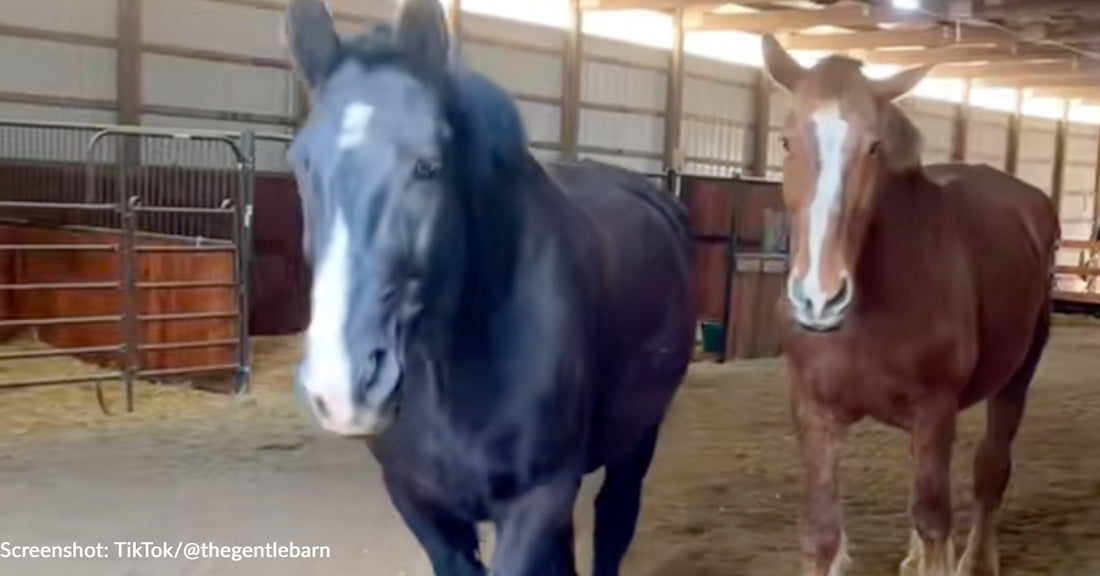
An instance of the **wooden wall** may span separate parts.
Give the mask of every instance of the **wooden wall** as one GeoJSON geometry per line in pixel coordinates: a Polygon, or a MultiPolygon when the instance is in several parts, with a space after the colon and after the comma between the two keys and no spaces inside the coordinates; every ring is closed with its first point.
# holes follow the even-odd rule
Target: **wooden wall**
{"type": "Polygon", "coordinates": [[[693,276],[700,319],[721,322],[726,313],[726,358],[770,357],[779,355],[777,306],[784,287],[786,242],[782,218],[783,207],[780,184],[771,181],[747,179],[724,179],[683,176],[682,188],[694,237],[693,276]],[[722,238],[729,238],[733,245],[733,263],[729,262],[729,243],[722,238]]]}
{"type": "MultiPolygon", "coordinates": [[[[5,252],[0,260],[0,281],[4,284],[27,284],[119,281],[121,267],[119,253],[86,251],[52,252],[5,252]]],[[[117,288],[57,289],[5,291],[0,295],[0,317],[6,320],[118,315],[122,313],[122,295],[117,288]]],[[[209,281],[233,282],[233,255],[229,252],[200,253],[141,253],[137,263],[138,282],[209,281]]],[[[140,299],[139,314],[150,315],[232,311],[236,309],[235,289],[218,287],[197,289],[170,289],[144,291],[140,299]]],[[[179,321],[151,321],[143,324],[141,337],[144,344],[159,344],[231,339],[236,337],[236,320],[231,318],[179,321]]],[[[117,233],[110,231],[89,231],[1,224],[0,239],[4,244],[113,244],[118,242],[117,233]]],[[[37,329],[37,339],[57,348],[95,347],[122,344],[121,324],[112,322],[103,324],[50,326],[37,329]]],[[[141,368],[145,370],[188,368],[234,364],[235,350],[231,345],[216,348],[145,352],[141,357],[141,368]]],[[[100,355],[87,359],[105,366],[117,366],[114,355],[100,355]]],[[[138,241],[143,245],[171,244],[170,240],[143,237],[138,241]]],[[[1,335],[10,338],[22,331],[8,328],[1,335]]]]}

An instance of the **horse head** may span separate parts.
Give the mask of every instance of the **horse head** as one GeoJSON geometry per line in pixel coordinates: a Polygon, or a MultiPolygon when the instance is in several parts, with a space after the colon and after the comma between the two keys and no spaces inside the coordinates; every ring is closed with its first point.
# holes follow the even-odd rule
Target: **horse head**
{"type": "Polygon", "coordinates": [[[929,66],[912,67],[880,81],[863,76],[861,61],[839,56],[830,56],[805,69],[769,34],[763,41],[765,67],[772,80],[792,97],[792,105],[783,130],[782,143],[786,153],[783,166],[783,196],[792,221],[792,255],[786,293],[787,308],[798,326],[819,332],[839,329],[855,296],[854,272],[876,198],[878,186],[887,176],[920,167],[920,133],[893,103],[911,91],[931,71],[929,66]]]}
{"type": "Polygon", "coordinates": [[[451,191],[450,129],[445,108],[449,39],[442,10],[437,0],[406,0],[394,26],[383,26],[354,38],[338,37],[329,10],[317,0],[292,0],[287,11],[288,39],[298,75],[310,91],[311,116],[296,135],[287,155],[299,185],[306,224],[303,247],[313,267],[311,321],[306,333],[303,362],[297,368],[296,383],[324,428],[343,436],[378,434],[390,424],[400,407],[401,385],[412,334],[434,322],[444,322],[456,313],[461,285],[465,235],[458,196],[451,191]]]}

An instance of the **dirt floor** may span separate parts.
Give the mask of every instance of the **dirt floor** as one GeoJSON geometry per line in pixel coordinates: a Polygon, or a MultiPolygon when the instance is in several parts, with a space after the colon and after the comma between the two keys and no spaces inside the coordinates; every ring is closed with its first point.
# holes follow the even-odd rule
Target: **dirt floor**
{"type": "MultiPolygon", "coordinates": [[[[361,444],[318,435],[300,415],[289,390],[289,369],[298,352],[293,338],[257,341],[254,395],[238,400],[185,389],[141,386],[137,413],[103,416],[88,387],[0,394],[0,575],[309,576],[430,576],[424,557],[394,513],[380,485],[378,469],[361,444]],[[212,543],[219,546],[264,545],[329,546],[331,557],[316,559],[175,560],[121,557],[115,542],[212,543]],[[4,541],[16,545],[104,544],[109,558],[91,560],[5,559],[4,541]]],[[[769,576],[795,573],[794,516],[800,472],[786,414],[786,389],[780,361],[756,361],[726,365],[696,364],[668,422],[646,489],[642,525],[624,571],[625,576],[769,576]]],[[[1100,567],[1100,325],[1078,322],[1059,325],[1037,380],[1017,448],[1017,466],[1004,511],[1001,533],[1004,575],[1096,576],[1100,567]]],[[[904,435],[869,423],[858,428],[849,443],[844,466],[846,516],[856,576],[894,575],[907,541],[908,462],[904,435]]],[[[961,548],[969,510],[969,460],[984,418],[980,408],[964,415],[954,473],[961,548]]],[[[591,499],[599,478],[588,483],[579,510],[578,548],[582,574],[588,574],[591,499]]],[[[111,410],[122,407],[117,386],[106,387],[111,410]]]]}

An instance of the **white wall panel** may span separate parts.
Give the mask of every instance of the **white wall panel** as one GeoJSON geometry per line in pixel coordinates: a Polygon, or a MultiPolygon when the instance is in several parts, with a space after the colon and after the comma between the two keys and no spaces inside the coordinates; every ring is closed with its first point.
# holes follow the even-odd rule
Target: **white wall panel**
{"type": "Polygon", "coordinates": [[[698,78],[689,77],[684,80],[683,111],[685,115],[698,115],[713,119],[725,120],[747,125],[754,121],[753,110],[753,93],[751,88],[735,86],[698,78]]]}
{"type": "Polygon", "coordinates": [[[580,116],[580,127],[579,142],[580,146],[592,146],[610,149],[640,152],[661,153],[663,149],[664,118],[600,110],[582,109],[580,116]]]}
{"type": "Polygon", "coordinates": [[[735,124],[688,120],[684,120],[681,135],[685,156],[695,159],[708,159],[726,163],[732,162],[742,165],[752,161],[752,131],[735,124]]]}
{"type": "Polygon", "coordinates": [[[518,100],[516,103],[524,123],[530,141],[560,144],[561,113],[560,107],[543,103],[518,100]]]}
{"type": "Polygon", "coordinates": [[[10,25],[52,31],[78,33],[110,38],[116,37],[116,0],[1,0],[0,5],[0,22],[10,25]]]}
{"type": "Polygon", "coordinates": [[[143,99],[146,104],[175,106],[220,111],[229,111],[288,116],[293,113],[294,84],[291,75],[283,70],[159,55],[145,55],[143,75],[143,99]]]}
{"type": "Polygon", "coordinates": [[[953,137],[954,115],[954,106],[937,102],[926,101],[914,98],[907,98],[902,103],[902,109],[921,132],[923,140],[923,147],[922,160],[926,163],[944,162],[950,161],[953,137]]]}
{"type": "Polygon", "coordinates": [[[669,52],[658,49],[591,36],[585,36],[583,43],[585,57],[598,57],[666,70],[669,62],[669,52]]]}
{"type": "Polygon", "coordinates": [[[484,75],[511,92],[521,94],[557,98],[562,95],[562,62],[560,58],[546,54],[530,52],[496,46],[467,42],[462,47],[463,55],[473,69],[484,75]]]}
{"type": "Polygon", "coordinates": [[[720,164],[713,164],[702,162],[687,162],[685,165],[685,173],[695,175],[718,177],[731,177],[740,171],[738,168],[720,164]]]}
{"type": "Polygon", "coordinates": [[[687,75],[696,74],[720,79],[724,81],[739,84],[750,89],[755,83],[757,75],[757,70],[751,67],[734,65],[729,63],[693,55],[685,55],[684,62],[684,69],[687,75]]]}
{"type": "Polygon", "coordinates": [[[1098,144],[1098,128],[1094,125],[1072,123],[1069,127],[1060,215],[1063,229],[1063,238],[1087,240],[1091,238],[1094,224],[1093,220],[1095,196],[1097,150],[1098,144]]]}
{"type": "Polygon", "coordinates": [[[653,159],[613,155],[581,153],[580,157],[610,164],[645,173],[656,173],[663,172],[662,161],[653,159]]]}
{"type": "Polygon", "coordinates": [[[88,123],[110,125],[116,123],[117,114],[112,111],[63,107],[45,106],[17,103],[0,102],[0,119],[15,119],[23,121],[42,122],[55,122],[88,123]]]}
{"type": "MultiPolygon", "coordinates": [[[[472,42],[476,42],[478,38],[491,38],[497,41],[539,48],[559,53],[562,49],[565,39],[563,30],[546,26],[541,26],[515,21],[504,21],[479,15],[464,14],[463,27],[464,35],[472,42]]],[[[584,40],[587,44],[588,37],[584,40]]]]}
{"type": "Polygon", "coordinates": [[[116,56],[113,50],[93,47],[71,45],[54,42],[0,36],[0,91],[103,100],[114,100],[116,92],[115,64],[116,56]]]}
{"type": "MultiPolygon", "coordinates": [[[[291,130],[284,126],[267,125],[154,115],[146,113],[142,120],[143,124],[150,127],[179,128],[185,133],[189,130],[200,131],[223,131],[240,132],[247,131],[288,134],[291,130]]],[[[282,142],[258,141],[256,148],[257,158],[256,171],[271,171],[284,172],[288,170],[285,162],[286,146],[282,142]]],[[[143,146],[143,158],[145,162],[153,164],[172,164],[177,163],[178,158],[173,158],[172,153],[174,149],[163,143],[143,146]]],[[[231,167],[233,160],[231,153],[219,153],[210,157],[197,159],[187,158],[186,165],[200,167],[231,167]]]]}
{"type": "Polygon", "coordinates": [[[1051,191],[1054,156],[1054,148],[1056,137],[1056,122],[1051,120],[1031,117],[1025,117],[1022,122],[1020,137],[1020,144],[1018,164],[1018,176],[1022,179],[1041,189],[1049,195],[1051,191]]]}
{"type": "Polygon", "coordinates": [[[656,71],[629,67],[585,59],[583,69],[581,101],[586,104],[601,104],[636,108],[664,112],[667,93],[667,75],[656,71]]]}
{"type": "Polygon", "coordinates": [[[1010,116],[1006,113],[971,107],[967,138],[966,161],[976,163],[985,163],[999,169],[1004,169],[1006,157],[1005,157],[1010,116]]]}
{"type": "Polygon", "coordinates": [[[282,39],[283,18],[280,12],[202,0],[143,0],[143,35],[146,42],[258,57],[275,58],[287,58],[282,39]]]}

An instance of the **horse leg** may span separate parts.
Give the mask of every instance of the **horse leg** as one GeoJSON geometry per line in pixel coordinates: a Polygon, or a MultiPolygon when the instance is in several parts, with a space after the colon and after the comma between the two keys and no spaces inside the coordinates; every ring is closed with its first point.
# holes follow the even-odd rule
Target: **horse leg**
{"type": "Polygon", "coordinates": [[[573,510],[580,484],[580,475],[556,478],[524,494],[508,508],[497,524],[497,539],[490,574],[494,576],[576,576],[573,531],[573,510]]]}
{"type": "Polygon", "coordinates": [[[388,492],[395,507],[428,556],[435,576],[485,576],[486,571],[479,557],[479,543],[475,525],[458,519],[418,497],[401,482],[386,475],[385,481],[388,492]]]}
{"type": "Polygon", "coordinates": [[[974,492],[977,505],[977,514],[959,567],[958,576],[999,576],[996,517],[1009,482],[1012,466],[1011,449],[1023,416],[1029,388],[1049,335],[1049,318],[1044,318],[1040,324],[1028,355],[1020,369],[1005,388],[987,401],[987,430],[974,456],[974,492]]]}
{"type": "Polygon", "coordinates": [[[847,549],[847,540],[843,529],[838,476],[840,455],[847,427],[825,408],[812,400],[802,398],[801,391],[797,385],[793,388],[792,401],[796,432],[805,469],[803,500],[800,508],[799,529],[803,576],[842,576],[850,564],[847,549]]]}
{"type": "Polygon", "coordinates": [[[955,569],[955,556],[951,538],[952,516],[950,485],[950,469],[957,415],[957,402],[937,402],[919,409],[914,420],[912,435],[912,450],[916,468],[913,485],[910,512],[915,531],[911,536],[908,556],[901,566],[900,573],[904,576],[953,576],[955,569]]]}
{"type": "Polygon", "coordinates": [[[618,576],[621,562],[626,553],[633,538],[640,509],[642,485],[655,451],[660,425],[655,425],[644,434],[642,439],[626,458],[621,461],[610,464],[606,467],[605,479],[598,495],[595,506],[594,555],[593,576],[618,576]]]}

